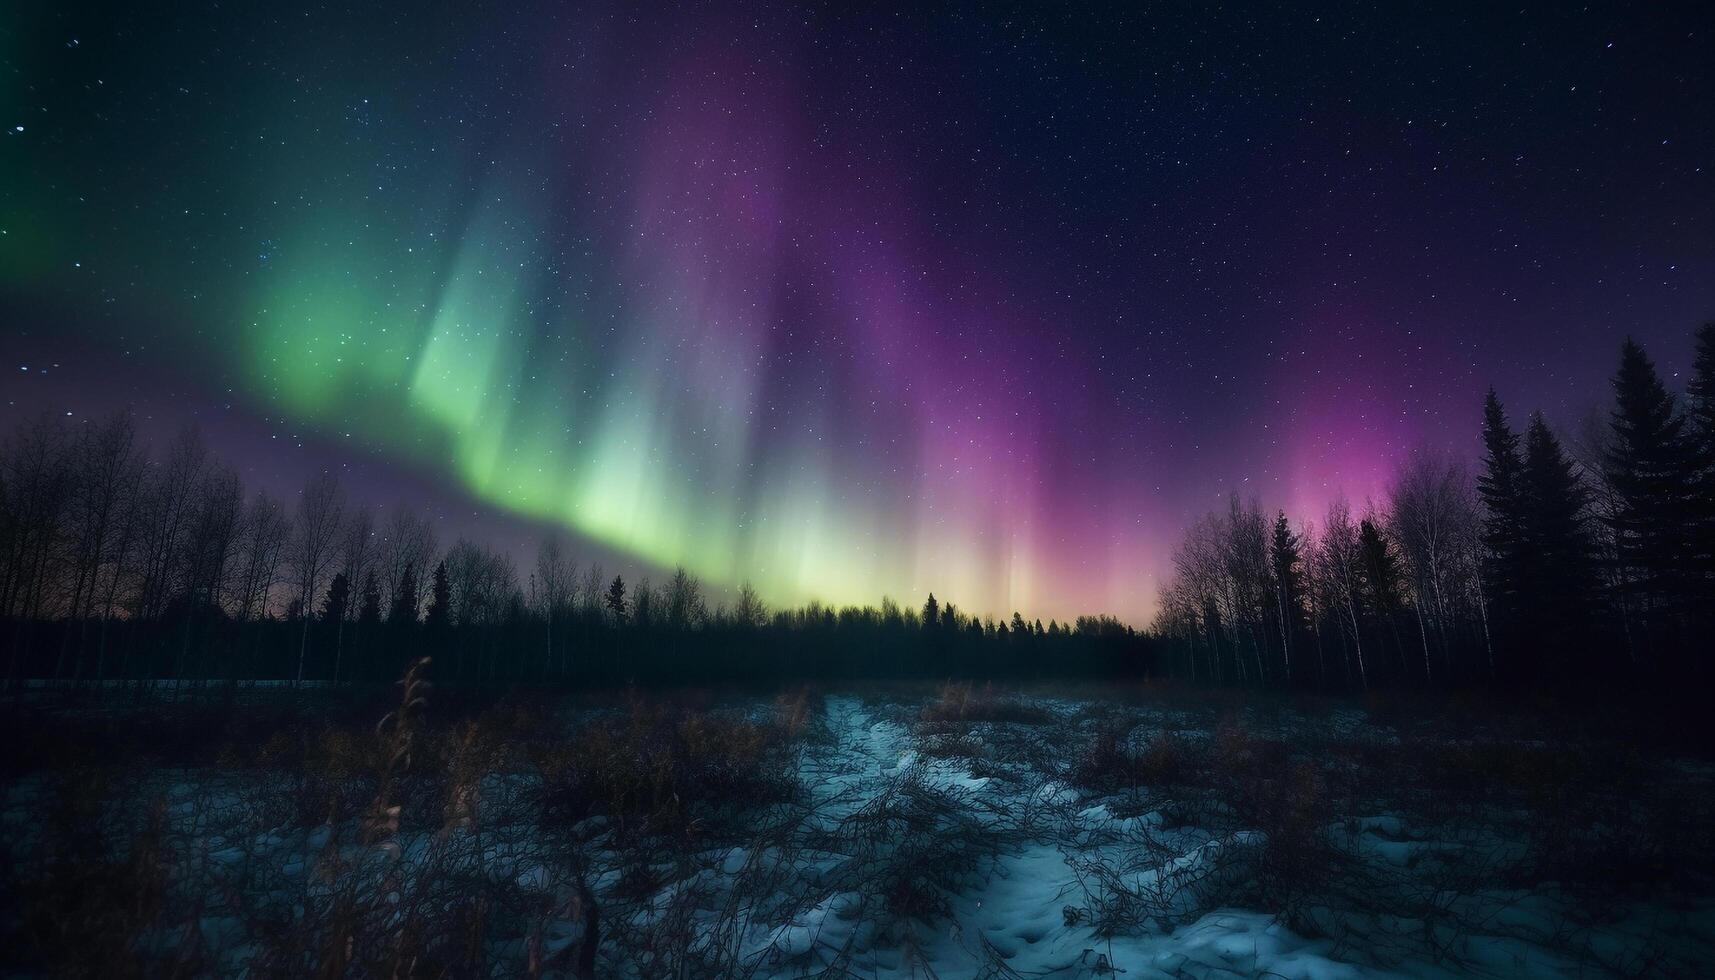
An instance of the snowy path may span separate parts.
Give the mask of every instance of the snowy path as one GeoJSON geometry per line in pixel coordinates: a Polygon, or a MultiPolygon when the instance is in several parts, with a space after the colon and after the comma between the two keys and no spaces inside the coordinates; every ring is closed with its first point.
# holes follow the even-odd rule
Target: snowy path
{"type": "MultiPolygon", "coordinates": [[[[1328,958],[1324,946],[1302,940],[1260,914],[1225,910],[1211,913],[1174,932],[1149,937],[1105,940],[1088,923],[1068,922],[1065,908],[1082,906],[1086,899],[1077,870],[1068,862],[1063,840],[1113,837],[1116,852],[1127,847],[1118,831],[1134,821],[1114,821],[1101,806],[1073,814],[1078,826],[1052,825],[1050,833],[1009,841],[995,853],[984,856],[982,874],[968,888],[948,895],[948,919],[918,938],[919,961],[879,945],[846,960],[844,966],[859,975],[890,972],[943,978],[1012,975],[1051,977],[1147,976],[1214,977],[1272,974],[1288,977],[1336,977],[1358,975],[1356,970],[1328,958]]],[[[830,696],[824,706],[832,745],[816,753],[803,772],[807,790],[818,805],[819,826],[830,827],[871,805],[907,778],[978,804],[973,809],[991,822],[1048,804],[1070,804],[1072,793],[1058,784],[977,777],[957,761],[919,756],[909,730],[872,712],[856,697],[830,696]]],[[[801,977],[836,962],[852,931],[830,926],[824,916],[840,895],[817,907],[818,941],[813,952],[762,976],[801,977]]],[[[1123,854],[1102,855],[1083,849],[1078,860],[1123,859],[1123,854]]],[[[852,896],[843,896],[847,908],[856,904],[852,896]]]]}
{"type": "MultiPolygon", "coordinates": [[[[1357,948],[1296,935],[1268,913],[1222,907],[1196,915],[1197,885],[1231,852],[1260,843],[1244,834],[1222,839],[1196,828],[1163,833],[1158,812],[1116,820],[1104,805],[1083,806],[1069,789],[1041,776],[1016,780],[973,775],[962,760],[921,756],[912,731],[853,696],[829,696],[823,709],[831,743],[811,753],[802,772],[807,791],[817,804],[817,828],[833,828],[909,780],[954,797],[1001,834],[966,886],[948,892],[945,920],[919,928],[904,952],[897,935],[878,936],[840,918],[874,906],[853,893],[832,893],[794,927],[798,942],[781,945],[782,956],[756,974],[773,977],[812,976],[829,965],[859,975],[962,977],[1205,977],[1266,976],[1323,980],[1363,976],[1451,977],[1469,975],[1588,975],[1589,968],[1525,938],[1536,935],[1546,942],[1563,910],[1541,895],[1501,899],[1512,927],[1503,935],[1466,937],[1456,960],[1402,959],[1381,970],[1357,948]],[[1131,935],[1102,938],[1090,922],[1066,913],[1090,903],[1081,869],[1097,864],[1132,868],[1138,860],[1134,832],[1151,829],[1153,841],[1180,840],[1183,849],[1135,872],[1135,887],[1160,886],[1193,915],[1186,922],[1158,922],[1131,935]]],[[[1443,845],[1430,841],[1405,841],[1397,817],[1360,820],[1362,851],[1382,863],[1399,864],[1443,845]]],[[[1400,919],[1374,925],[1379,939],[1415,934],[1423,925],[1400,919]]]]}

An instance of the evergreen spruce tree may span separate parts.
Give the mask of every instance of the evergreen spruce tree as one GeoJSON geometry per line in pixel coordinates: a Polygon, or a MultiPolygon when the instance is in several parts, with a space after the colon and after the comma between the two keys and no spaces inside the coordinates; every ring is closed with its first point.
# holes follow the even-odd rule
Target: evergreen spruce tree
{"type": "Polygon", "coordinates": [[[392,625],[415,625],[418,620],[418,605],[419,601],[416,570],[408,563],[403,571],[398,588],[388,612],[388,622],[392,625]]]}
{"type": "Polygon", "coordinates": [[[1696,334],[1694,355],[1685,408],[1688,434],[1692,447],[1694,478],[1692,489],[1694,563],[1697,608],[1701,611],[1699,635],[1705,635],[1715,619],[1715,321],[1702,326],[1696,334]]]}
{"type": "Polygon", "coordinates": [[[1477,481],[1479,495],[1485,507],[1483,538],[1487,555],[1484,571],[1487,590],[1505,632],[1517,610],[1517,591],[1522,565],[1520,474],[1522,467],[1518,436],[1510,429],[1502,406],[1495,392],[1491,388],[1485,398],[1483,417],[1484,469],[1477,481]]]}
{"type": "Polygon", "coordinates": [[[1619,505],[1611,518],[1624,585],[1635,599],[1654,643],[1678,644],[1683,638],[1684,617],[1695,600],[1694,547],[1689,542],[1694,521],[1692,488],[1696,477],[1695,456],[1681,416],[1646,353],[1629,338],[1622,347],[1621,363],[1613,382],[1617,401],[1611,417],[1612,437],[1604,460],[1605,478],[1619,505]]]}
{"type": "Polygon", "coordinates": [[[1715,452],[1715,321],[1702,326],[1696,333],[1691,378],[1687,387],[1686,416],[1701,462],[1711,463],[1710,455],[1715,452]]]}
{"type": "Polygon", "coordinates": [[[432,579],[430,600],[425,619],[427,625],[432,628],[439,629],[446,627],[450,620],[450,585],[445,563],[443,560],[435,568],[432,579]]]}
{"type": "Polygon", "coordinates": [[[349,607],[350,593],[350,583],[343,572],[335,575],[330,583],[324,599],[321,616],[324,622],[337,623],[343,620],[349,607]]]}
{"type": "Polygon", "coordinates": [[[610,584],[604,598],[604,605],[615,618],[616,623],[623,625],[626,619],[627,611],[626,587],[621,576],[616,575],[610,584]]]}
{"type": "Polygon", "coordinates": [[[1398,555],[1375,521],[1367,517],[1360,521],[1358,545],[1362,591],[1365,603],[1393,642],[1402,675],[1407,671],[1404,648],[1398,629],[1398,619],[1402,606],[1401,572],[1398,555]]]}
{"type": "Polygon", "coordinates": [[[362,658],[352,672],[354,678],[370,673],[379,665],[373,662],[377,628],[382,621],[380,588],[374,572],[370,571],[365,574],[362,588],[359,595],[357,621],[359,629],[354,636],[354,654],[362,654],[362,658]]]}
{"type": "Polygon", "coordinates": [[[1587,517],[1590,493],[1541,414],[1536,412],[1529,421],[1521,482],[1521,536],[1524,548],[1520,586],[1524,640],[1531,648],[1530,660],[1538,667],[1552,667],[1565,680],[1582,681],[1586,665],[1580,662],[1581,653],[1590,650],[1595,576],[1587,517]],[[1549,665],[1550,656],[1559,661],[1549,665]]]}
{"type": "Polygon", "coordinates": [[[1274,524],[1269,554],[1273,591],[1274,612],[1280,635],[1284,675],[1290,683],[1292,670],[1292,658],[1306,629],[1300,545],[1299,537],[1292,531],[1285,512],[1280,511],[1274,524]]]}
{"type": "Polygon", "coordinates": [[[362,590],[358,616],[359,622],[367,626],[372,626],[379,623],[381,619],[380,598],[380,590],[373,572],[369,572],[365,578],[364,586],[362,590]]]}

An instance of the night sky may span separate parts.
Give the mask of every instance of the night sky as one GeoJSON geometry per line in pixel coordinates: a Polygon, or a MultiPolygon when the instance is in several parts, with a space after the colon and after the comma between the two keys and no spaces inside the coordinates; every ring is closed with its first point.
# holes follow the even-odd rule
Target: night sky
{"type": "Polygon", "coordinates": [[[1623,336],[1640,339],[1670,375],[1689,362],[1690,332],[1715,312],[1715,4],[1479,5],[1428,13],[1407,6],[959,4],[764,6],[456,2],[399,4],[397,13],[281,3],[162,4],[158,10],[25,0],[0,17],[0,424],[47,409],[75,421],[134,405],[157,444],[189,420],[255,485],[290,494],[315,469],[337,468],[355,499],[433,507],[447,529],[523,544],[552,523],[611,569],[643,574],[681,563],[721,588],[750,577],[773,602],[915,600],[931,589],[973,611],[1058,616],[1102,610],[1143,621],[1183,526],[1234,491],[1311,518],[1341,489],[1360,507],[1418,444],[1475,455],[1480,397],[1492,383],[1517,417],[1537,406],[1568,427],[1600,403],[1623,336]]]}

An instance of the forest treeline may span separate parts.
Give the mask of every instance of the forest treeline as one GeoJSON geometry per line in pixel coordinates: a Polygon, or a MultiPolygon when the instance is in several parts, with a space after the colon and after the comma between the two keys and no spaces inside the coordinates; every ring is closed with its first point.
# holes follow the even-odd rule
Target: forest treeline
{"type": "Polygon", "coordinates": [[[1258,503],[1233,497],[1225,512],[1209,514],[1189,529],[1176,553],[1154,627],[1161,670],[1177,676],[1256,686],[1337,689],[1489,685],[1555,691],[1707,684],[1715,614],[1715,323],[1697,331],[1692,371],[1682,395],[1670,391],[1644,350],[1629,340],[1622,346],[1609,409],[1567,432],[1557,432],[1539,410],[1519,424],[1491,389],[1482,408],[1482,457],[1473,469],[1454,455],[1419,450],[1399,467],[1384,498],[1357,515],[1346,500],[1336,500],[1318,520],[1266,514],[1258,503]]]}
{"type": "Polygon", "coordinates": [[[948,602],[770,609],[748,584],[725,604],[682,568],[660,583],[606,575],[597,563],[579,563],[552,534],[522,571],[508,553],[466,538],[443,547],[430,516],[402,504],[385,513],[350,501],[333,475],[316,474],[290,504],[246,487],[190,428],[157,455],[142,444],[129,414],[71,424],[50,416],[23,422],[0,449],[0,638],[8,683],[44,678],[76,683],[147,679],[355,682],[389,679],[417,656],[434,656],[442,683],[667,682],[829,677],[1040,677],[1162,674],[1201,682],[1325,690],[1485,686],[1550,688],[1677,683],[1703,677],[1715,611],[1715,323],[1696,333],[1693,369],[1684,393],[1671,393],[1640,346],[1623,345],[1610,410],[1560,433],[1537,411],[1518,425],[1491,390],[1483,407],[1482,456],[1473,467],[1452,454],[1419,450],[1402,462],[1384,498],[1357,512],[1342,499],[1312,521],[1237,498],[1187,530],[1147,634],[1103,615],[1067,623],[973,618],[948,602]]]}
{"type": "Polygon", "coordinates": [[[1148,638],[1109,616],[1082,617],[1071,623],[978,619],[930,595],[920,608],[884,598],[878,606],[771,609],[747,583],[730,605],[712,601],[708,588],[682,568],[660,583],[606,575],[599,564],[577,562],[555,535],[543,538],[533,564],[522,571],[509,553],[463,538],[443,548],[431,516],[401,504],[385,514],[351,501],[332,474],[314,475],[290,505],[261,491],[247,492],[236,472],[187,428],[158,456],[141,443],[131,415],[71,424],[50,415],[25,421],[0,449],[0,639],[8,684],[44,679],[80,684],[135,680],[229,681],[254,679],[343,683],[391,680],[419,656],[432,656],[438,683],[677,683],[814,678],[1109,676],[1146,670],[1148,638]]]}

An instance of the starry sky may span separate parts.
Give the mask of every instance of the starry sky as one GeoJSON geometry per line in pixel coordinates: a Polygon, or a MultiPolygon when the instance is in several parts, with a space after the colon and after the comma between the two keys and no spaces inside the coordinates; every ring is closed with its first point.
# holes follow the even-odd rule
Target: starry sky
{"type": "Polygon", "coordinates": [[[77,420],[132,406],[158,442],[189,421],[253,484],[286,494],[318,469],[339,470],[354,498],[379,507],[402,499],[516,549],[553,527],[611,568],[642,575],[681,563],[721,589],[750,578],[772,602],[915,600],[930,589],[974,611],[1058,616],[1101,610],[1144,622],[1180,531],[1232,491],[1311,517],[1339,492],[1362,505],[1417,445],[1474,455],[1483,389],[1569,426],[1599,403],[1621,338],[1636,336],[1670,374],[1688,362],[1690,331],[1715,311],[1715,16],[1708,4],[1493,5],[829,4],[470,2],[391,5],[24,3],[0,19],[0,423],[45,410],[77,420]]]}

